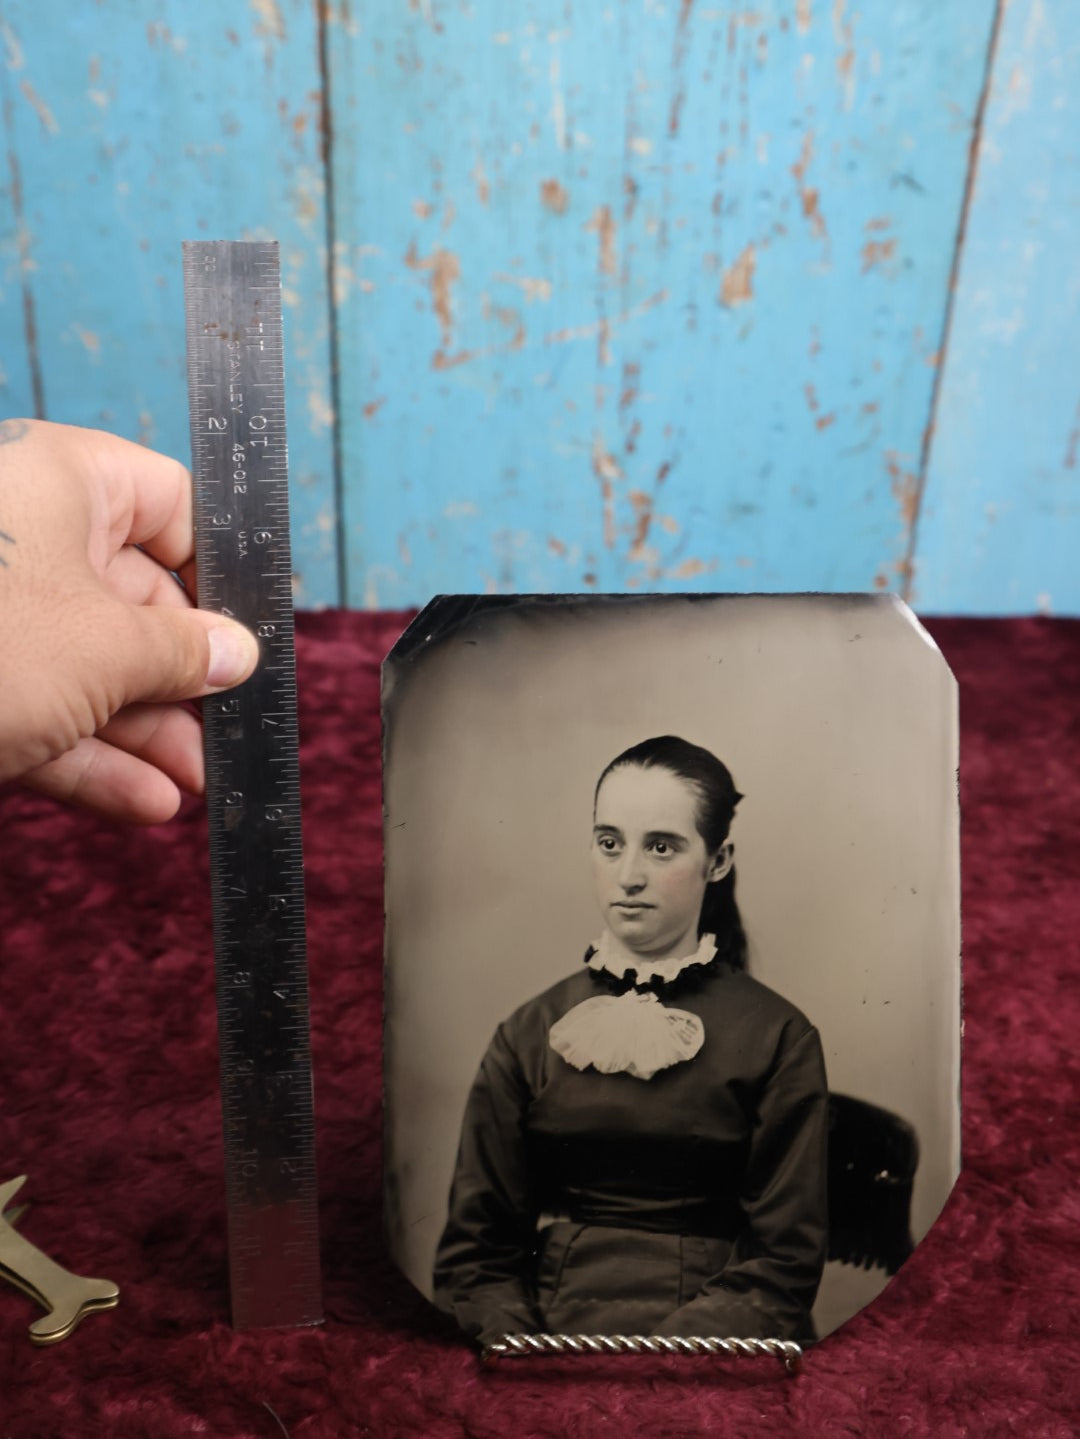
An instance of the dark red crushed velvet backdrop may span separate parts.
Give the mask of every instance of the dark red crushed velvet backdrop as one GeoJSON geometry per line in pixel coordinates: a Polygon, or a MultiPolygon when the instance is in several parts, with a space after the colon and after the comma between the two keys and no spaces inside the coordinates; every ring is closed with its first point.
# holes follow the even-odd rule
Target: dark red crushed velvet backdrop
{"type": "Polygon", "coordinates": [[[302,615],[299,641],[309,916],[327,1311],[322,1329],[234,1334],[228,1326],[215,1028],[204,816],[194,803],[169,827],[129,833],[15,791],[0,797],[0,1179],[28,1172],[23,1232],[76,1271],[113,1277],[123,1288],[119,1309],[88,1320],[61,1346],[37,1351],[25,1334],[37,1311],[20,1295],[0,1285],[0,1439],[82,1439],[86,1436],[431,1436],[674,1436],[1003,1435],[1064,1439],[1080,1424],[1080,1138],[1077,1128],[1080,825],[1077,820],[1080,623],[1054,620],[930,622],[961,684],[966,997],[964,1172],[939,1224],[876,1305],[818,1346],[793,1381],[772,1360],[510,1360],[486,1372],[383,1258],[379,1218],[380,857],[378,667],[402,616],[302,615]]]}

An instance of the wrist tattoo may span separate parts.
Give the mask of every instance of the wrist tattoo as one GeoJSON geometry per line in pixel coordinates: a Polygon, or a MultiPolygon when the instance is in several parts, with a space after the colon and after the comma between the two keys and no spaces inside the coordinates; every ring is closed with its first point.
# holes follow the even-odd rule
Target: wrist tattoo
{"type": "Polygon", "coordinates": [[[16,542],[12,536],[1,530],[0,531],[0,567],[9,567],[9,561],[5,556],[4,550],[8,546],[14,546],[16,542]]]}
{"type": "Polygon", "coordinates": [[[20,419],[10,419],[0,421],[0,445],[13,443],[21,439],[28,431],[30,427],[27,421],[20,419]]]}

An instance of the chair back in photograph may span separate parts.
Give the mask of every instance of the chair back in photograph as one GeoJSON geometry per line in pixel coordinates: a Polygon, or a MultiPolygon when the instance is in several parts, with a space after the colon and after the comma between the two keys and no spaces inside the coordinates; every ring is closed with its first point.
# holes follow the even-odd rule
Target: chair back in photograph
{"type": "Polygon", "coordinates": [[[898,1115],[861,1099],[836,1093],[829,1095],[829,1148],[828,1161],[829,1259],[865,1268],[880,1267],[892,1276],[914,1249],[910,1225],[912,1189],[919,1158],[919,1143],[913,1127],[898,1115]]]}

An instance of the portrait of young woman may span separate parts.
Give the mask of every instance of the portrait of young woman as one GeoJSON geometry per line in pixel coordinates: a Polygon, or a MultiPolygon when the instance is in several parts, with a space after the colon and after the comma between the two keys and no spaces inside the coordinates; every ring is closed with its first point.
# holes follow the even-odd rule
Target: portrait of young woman
{"type": "Polygon", "coordinates": [[[726,767],[712,753],[675,736],[639,742],[606,765],[595,790],[590,864],[602,928],[580,969],[519,1009],[496,1031],[468,1100],[446,1224],[435,1260],[434,1297],[482,1342],[509,1333],[605,1333],[732,1336],[805,1340],[826,1253],[826,1080],[818,1033],[797,1009],[745,973],[746,943],[737,905],[731,825],[740,796],[726,767]]]}
{"type": "Polygon", "coordinates": [[[642,1334],[812,1340],[828,1333],[885,1286],[883,1269],[831,1262],[827,1159],[832,1099],[838,1089],[917,1134],[920,1157],[903,1223],[920,1239],[942,1206],[959,1167],[959,1009],[955,685],[940,655],[898,602],[872,597],[629,597],[436,600],[409,629],[384,669],[387,950],[385,979],[386,1213],[389,1250],[415,1285],[481,1344],[517,1333],[642,1334]]]}

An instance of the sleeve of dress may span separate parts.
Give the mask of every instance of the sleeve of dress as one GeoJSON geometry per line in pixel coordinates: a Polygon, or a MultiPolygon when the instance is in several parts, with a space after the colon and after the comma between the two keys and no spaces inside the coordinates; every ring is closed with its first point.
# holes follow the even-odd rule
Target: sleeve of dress
{"type": "Polygon", "coordinates": [[[436,1304],[454,1316],[465,1332],[485,1342],[505,1333],[536,1332],[540,1327],[535,1309],[532,1274],[536,1235],[536,1213],[525,1142],[525,1121],[530,1093],[520,1064],[501,1025],[484,1057],[467,1102],[449,1205],[448,1219],[435,1256],[434,1288],[436,1304]]]}
{"type": "Polygon", "coordinates": [[[711,1335],[725,1337],[803,1339],[814,1338],[810,1318],[827,1252],[826,1160],[828,1101],[824,1063],[817,1030],[809,1029],[781,1049],[758,1103],[747,1168],[739,1199],[747,1224],[722,1271],[708,1279],[695,1296],[672,1313],[659,1329],[668,1335],[711,1335]]]}

